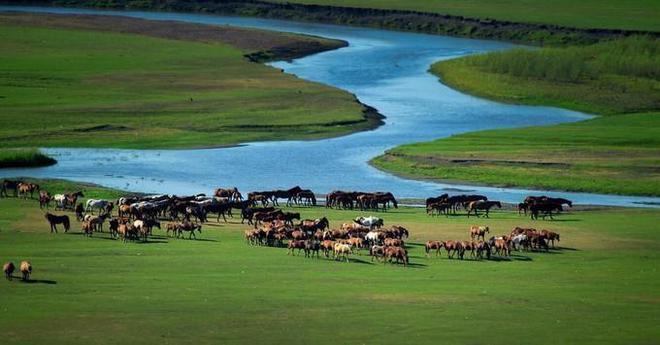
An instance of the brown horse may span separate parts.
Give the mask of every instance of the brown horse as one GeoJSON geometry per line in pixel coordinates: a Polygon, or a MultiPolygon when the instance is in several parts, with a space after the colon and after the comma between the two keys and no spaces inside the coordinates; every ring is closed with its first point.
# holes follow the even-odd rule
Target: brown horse
{"type": "Polygon", "coordinates": [[[469,234],[471,239],[474,241],[476,236],[477,241],[481,237],[482,240],[485,240],[485,234],[489,232],[489,227],[487,226],[471,226],[469,234]]]}
{"type": "Polygon", "coordinates": [[[40,207],[42,210],[45,205],[47,209],[50,207],[50,202],[52,201],[52,197],[47,191],[43,190],[42,189],[39,193],[39,199],[40,207]]]}
{"type": "Polygon", "coordinates": [[[485,217],[489,219],[489,212],[492,207],[496,206],[500,209],[502,207],[501,202],[497,201],[486,201],[481,200],[477,201],[473,201],[468,204],[468,210],[467,214],[469,218],[471,212],[474,212],[475,216],[479,217],[478,210],[485,210],[485,217]]]}
{"type": "Polygon", "coordinates": [[[46,212],[45,217],[48,221],[50,225],[50,229],[51,233],[53,232],[57,233],[57,230],[56,225],[58,224],[62,224],[65,230],[67,233],[70,227],[70,221],[68,216],[66,215],[59,216],[51,214],[52,213],[47,213],[46,212]]]}
{"type": "Polygon", "coordinates": [[[34,192],[39,190],[40,188],[38,184],[28,183],[22,182],[17,185],[18,190],[18,194],[23,196],[26,200],[28,197],[28,192],[31,200],[33,197],[34,192]]]}
{"type": "Polygon", "coordinates": [[[439,241],[434,241],[430,240],[426,242],[425,247],[426,256],[429,257],[429,255],[430,251],[435,250],[436,256],[442,255],[441,254],[441,250],[443,246],[443,243],[439,241]]]}
{"type": "Polygon", "coordinates": [[[234,188],[220,188],[216,189],[214,194],[216,197],[229,199],[231,201],[240,201],[243,199],[242,195],[236,187],[232,187],[234,188]]]}

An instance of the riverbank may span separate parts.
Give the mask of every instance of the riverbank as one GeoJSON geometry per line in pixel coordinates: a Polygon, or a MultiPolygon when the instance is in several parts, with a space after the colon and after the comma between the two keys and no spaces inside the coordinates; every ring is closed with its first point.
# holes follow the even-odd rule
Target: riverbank
{"type": "MultiPolygon", "coordinates": [[[[654,326],[658,313],[658,278],[657,265],[660,236],[652,230],[660,211],[622,208],[564,213],[555,221],[533,221],[514,212],[493,211],[490,219],[428,217],[423,210],[405,207],[382,214],[388,227],[397,223],[410,231],[410,237],[405,240],[411,263],[408,267],[371,261],[364,250],[350,256],[350,263],[333,261],[324,257],[310,259],[300,255],[287,255],[285,248],[249,246],[244,239],[244,230],[251,228],[236,218],[216,223],[214,217],[196,234],[197,240],[177,239],[166,236],[164,218],[146,243],[113,241],[106,232],[95,232],[91,238],[83,236],[73,213],[57,211],[70,217],[73,225],[68,233],[51,234],[37,201],[0,197],[0,261],[30,260],[33,266],[32,283],[23,283],[18,280],[0,282],[0,300],[6,312],[0,314],[0,330],[5,344],[43,343],[54,344],[81,344],[92,338],[98,343],[161,343],[164,335],[172,342],[223,343],[281,343],[312,342],[321,343],[435,344],[440,337],[450,343],[460,343],[472,336],[475,323],[489,330],[489,344],[511,344],[511,333],[539,344],[569,343],[578,338],[583,344],[654,343],[660,336],[654,326]],[[449,260],[446,255],[425,257],[424,243],[429,240],[467,240],[471,224],[488,224],[492,236],[508,233],[515,226],[549,229],[561,233],[561,241],[549,253],[516,251],[509,258],[494,256],[492,260],[449,260]],[[548,327],[548,320],[538,315],[553,315],[552,322],[562,327],[548,327]],[[513,318],[526,319],[526,328],[510,322],[513,318]],[[399,325],[398,331],[383,339],[393,323],[399,325]],[[288,328],[292,323],[304,325],[293,334],[288,328]]],[[[122,192],[72,182],[35,181],[54,194],[84,189],[85,197],[115,200],[122,192]]],[[[302,218],[314,219],[326,216],[334,228],[364,213],[321,208],[298,207],[285,210],[300,213],[302,218]]]]}
{"type": "Polygon", "coordinates": [[[497,186],[614,194],[654,196],[660,195],[660,119],[660,96],[657,92],[660,70],[654,62],[660,50],[657,40],[646,38],[630,38],[586,47],[557,48],[528,51],[516,50],[455,59],[436,63],[431,70],[446,84],[461,91],[503,102],[562,107],[606,115],[583,122],[545,127],[483,131],[458,135],[429,142],[406,145],[392,149],[371,161],[376,167],[412,178],[419,178],[450,182],[476,183],[497,186]]]}
{"type": "Polygon", "coordinates": [[[151,21],[127,17],[0,13],[0,45],[6,53],[0,59],[7,72],[3,77],[1,86],[3,93],[0,104],[8,115],[0,119],[2,146],[150,148],[188,148],[233,145],[249,141],[327,138],[374,128],[382,124],[382,118],[371,108],[363,105],[351,94],[335,88],[302,80],[271,67],[249,61],[270,61],[276,59],[289,59],[346,46],[346,42],[310,36],[246,29],[174,22],[151,21]]]}
{"type": "MultiPolygon", "coordinates": [[[[493,4],[485,1],[458,12],[450,10],[440,4],[424,2],[384,2],[366,5],[358,1],[317,1],[275,2],[253,0],[247,1],[186,1],[124,0],[111,2],[92,0],[23,0],[7,2],[0,0],[0,4],[47,5],[85,7],[110,9],[146,10],[189,12],[258,17],[337,24],[362,26],[463,37],[500,40],[533,44],[585,44],[637,34],[660,35],[660,29],[652,11],[641,11],[629,3],[616,2],[617,10],[600,12],[590,16],[593,11],[574,11],[575,3],[566,2],[540,10],[529,10],[529,3],[493,4]],[[623,17],[627,19],[624,26],[614,25],[623,17]],[[538,20],[524,20],[530,16],[538,20]]],[[[607,4],[589,2],[597,8],[608,8],[607,4]]]]}
{"type": "Polygon", "coordinates": [[[0,149],[0,168],[34,167],[40,167],[52,165],[58,162],[54,159],[46,155],[36,148],[17,148],[13,149],[0,149]]]}

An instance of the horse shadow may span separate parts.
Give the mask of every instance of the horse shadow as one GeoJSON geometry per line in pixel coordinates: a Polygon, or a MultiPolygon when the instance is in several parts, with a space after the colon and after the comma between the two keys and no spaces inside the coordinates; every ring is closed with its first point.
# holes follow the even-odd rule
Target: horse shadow
{"type": "Polygon", "coordinates": [[[11,277],[19,280],[19,282],[26,284],[42,284],[53,285],[57,284],[57,282],[53,280],[33,279],[26,280],[22,280],[21,277],[15,276],[13,276],[11,277]]]}
{"type": "Polygon", "coordinates": [[[374,263],[369,261],[363,260],[359,258],[357,258],[351,257],[350,259],[349,257],[349,262],[352,263],[362,264],[367,265],[374,265],[374,263]]]}

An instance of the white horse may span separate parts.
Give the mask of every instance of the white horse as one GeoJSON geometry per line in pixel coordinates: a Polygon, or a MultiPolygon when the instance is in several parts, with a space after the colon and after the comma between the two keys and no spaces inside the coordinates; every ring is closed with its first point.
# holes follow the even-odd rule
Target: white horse
{"type": "Polygon", "coordinates": [[[521,246],[526,249],[528,245],[528,239],[527,235],[523,234],[520,234],[515,236],[511,239],[514,249],[519,251],[521,246]]]}
{"type": "Polygon", "coordinates": [[[378,243],[380,232],[376,231],[369,231],[365,236],[365,240],[366,240],[372,245],[376,245],[374,244],[378,243]]]}
{"type": "Polygon", "coordinates": [[[93,214],[94,209],[98,209],[100,214],[104,210],[108,209],[106,208],[112,203],[108,201],[100,199],[89,199],[86,203],[86,209],[85,207],[86,212],[89,212],[93,214]]]}
{"type": "Polygon", "coordinates": [[[380,218],[372,216],[368,216],[370,217],[358,217],[354,219],[354,222],[364,226],[369,227],[370,230],[373,230],[373,228],[379,228],[383,226],[384,225],[384,221],[380,218]]]}
{"type": "Polygon", "coordinates": [[[52,197],[56,204],[55,207],[56,211],[57,209],[64,210],[66,206],[67,201],[66,200],[66,196],[62,194],[56,194],[52,197]]]}

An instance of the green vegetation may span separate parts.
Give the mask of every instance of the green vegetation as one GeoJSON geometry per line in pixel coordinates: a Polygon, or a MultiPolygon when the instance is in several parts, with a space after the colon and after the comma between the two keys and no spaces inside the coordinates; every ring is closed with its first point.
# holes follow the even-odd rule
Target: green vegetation
{"type": "Polygon", "coordinates": [[[399,146],[374,159],[372,163],[379,168],[401,174],[408,177],[450,181],[462,181],[506,187],[516,186],[543,189],[616,194],[660,196],[660,113],[650,113],[613,116],[554,126],[496,130],[468,133],[428,142],[399,146]]]}
{"type": "Polygon", "coordinates": [[[451,87],[480,96],[506,102],[555,106],[612,116],[597,118],[583,122],[556,126],[486,131],[459,135],[430,142],[397,147],[372,161],[377,167],[410,177],[485,184],[572,191],[660,196],[660,117],[660,44],[658,40],[644,37],[632,37],[627,39],[596,44],[592,46],[505,51],[438,62],[432,66],[432,71],[451,87]]]}
{"type": "Polygon", "coordinates": [[[18,148],[16,149],[0,149],[0,168],[21,167],[30,167],[45,166],[55,164],[56,160],[44,154],[39,150],[35,148],[18,148]]]}
{"type": "MultiPolygon", "coordinates": [[[[31,16],[33,25],[22,22],[14,24],[21,15],[4,14],[0,19],[0,65],[4,67],[0,79],[0,147],[55,146],[143,148],[172,148],[228,145],[260,140],[321,138],[346,134],[350,132],[373,127],[379,120],[365,119],[363,106],[349,93],[333,88],[301,80],[271,67],[250,62],[242,56],[263,46],[266,51],[272,49],[271,42],[280,42],[284,45],[310,41],[309,37],[276,34],[261,31],[214,28],[217,32],[196,42],[147,37],[152,29],[142,21],[134,19],[91,18],[85,27],[96,25],[93,30],[36,27],[47,25],[56,26],[74,19],[59,15],[60,23],[48,16],[31,16]],[[137,26],[147,31],[143,35],[103,32],[98,30],[133,30],[137,26]],[[233,42],[252,42],[244,50],[220,43],[218,39],[233,42]]],[[[182,24],[171,23],[164,28],[176,28],[170,32],[152,34],[156,36],[178,35],[188,27],[182,24]]],[[[202,36],[204,26],[193,24],[188,31],[202,36]]]]}
{"type": "Polygon", "coordinates": [[[458,89],[481,96],[507,102],[541,105],[550,105],[607,115],[612,114],[660,110],[660,40],[637,36],[625,39],[605,42],[589,46],[560,48],[545,48],[534,50],[517,49],[472,56],[435,63],[431,69],[433,73],[439,75],[446,84],[458,89]]]}
{"type": "Polygon", "coordinates": [[[499,0],[495,1],[489,0],[372,0],[368,1],[358,0],[268,0],[272,2],[280,2],[371,8],[420,11],[434,13],[456,15],[474,18],[486,18],[523,23],[535,23],[550,24],[580,28],[600,28],[634,30],[660,31],[660,23],[657,19],[660,14],[660,2],[653,0],[630,1],[622,0],[585,0],[577,2],[570,0],[499,0]]]}
{"type": "MultiPolygon", "coordinates": [[[[199,240],[174,240],[158,229],[147,244],[108,240],[108,233],[95,233],[93,238],[83,237],[75,220],[72,233],[50,234],[36,200],[0,199],[0,262],[29,259],[34,267],[33,284],[0,280],[0,328],[4,344],[37,343],[59,344],[156,343],[161,341],[207,343],[292,343],[437,344],[439,338],[446,344],[461,344],[475,339],[475,327],[488,331],[488,344],[511,344],[512,339],[532,339],[535,344],[573,343],[578,339],[581,344],[626,344],[657,343],[660,331],[655,325],[660,314],[660,277],[656,268],[660,246],[660,232],[651,231],[660,215],[657,210],[608,209],[567,213],[554,222],[534,222],[513,212],[495,212],[488,221],[454,217],[427,217],[422,209],[402,208],[384,213],[386,224],[400,224],[412,231],[408,244],[412,264],[409,268],[373,262],[364,254],[351,256],[351,264],[286,255],[286,249],[247,246],[241,232],[249,227],[238,222],[205,224],[199,240]],[[511,261],[463,261],[424,257],[422,244],[429,239],[466,239],[470,224],[489,224],[493,235],[509,232],[513,225],[552,229],[561,233],[560,249],[548,253],[515,253],[511,261]]],[[[359,212],[326,210],[321,208],[295,208],[307,219],[327,214],[333,227],[349,220],[359,212]]],[[[87,196],[115,198],[118,192],[84,187],[87,196]]],[[[72,184],[57,186],[38,180],[52,192],[80,189],[72,184]]]]}

